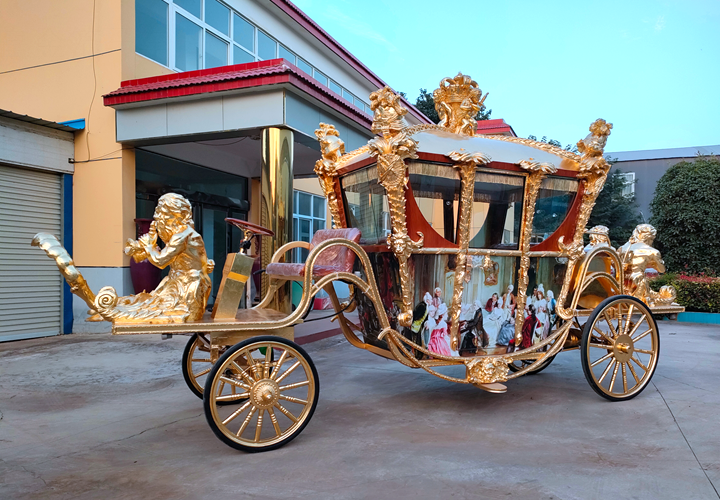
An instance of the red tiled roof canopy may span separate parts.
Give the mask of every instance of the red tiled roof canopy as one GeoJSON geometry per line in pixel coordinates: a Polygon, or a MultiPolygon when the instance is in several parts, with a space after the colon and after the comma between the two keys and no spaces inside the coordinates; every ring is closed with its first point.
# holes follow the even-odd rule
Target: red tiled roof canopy
{"type": "Polygon", "coordinates": [[[268,85],[290,84],[344,115],[369,128],[373,120],[368,114],[315,80],[304,72],[284,59],[271,60],[177,73],[135,80],[123,81],[120,88],[103,96],[105,106],[111,106],[184,96],[251,88],[268,85]]]}
{"type": "Polygon", "coordinates": [[[512,127],[505,122],[504,119],[490,119],[488,120],[482,120],[477,122],[477,134],[488,135],[510,133],[512,136],[517,137],[512,127]]]}

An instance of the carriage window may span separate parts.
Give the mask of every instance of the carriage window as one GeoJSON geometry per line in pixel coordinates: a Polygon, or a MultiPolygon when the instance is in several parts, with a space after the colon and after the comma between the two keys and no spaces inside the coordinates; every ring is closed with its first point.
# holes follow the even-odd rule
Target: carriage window
{"type": "Polygon", "coordinates": [[[537,244],[548,238],[553,232],[557,230],[566,217],[578,190],[578,180],[555,177],[547,177],[541,183],[536,204],[531,237],[531,244],[537,244]]]}
{"type": "Polygon", "coordinates": [[[487,248],[515,250],[519,248],[519,236],[521,223],[524,187],[524,177],[518,176],[499,174],[482,171],[476,173],[471,230],[470,248],[487,248]]]}
{"type": "Polygon", "coordinates": [[[414,162],[409,164],[409,181],[413,192],[413,196],[423,216],[439,235],[451,242],[455,242],[455,231],[458,212],[458,202],[461,188],[461,184],[457,170],[453,166],[414,162]]]}
{"type": "Polygon", "coordinates": [[[345,198],[345,209],[348,226],[360,229],[362,233],[360,243],[364,245],[385,244],[391,231],[387,194],[378,181],[377,167],[373,166],[352,173],[342,178],[341,182],[345,198]]]}

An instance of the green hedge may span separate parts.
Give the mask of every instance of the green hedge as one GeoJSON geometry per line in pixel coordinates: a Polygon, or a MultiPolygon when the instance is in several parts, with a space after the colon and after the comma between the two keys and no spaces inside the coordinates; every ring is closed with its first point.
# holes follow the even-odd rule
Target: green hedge
{"type": "Polygon", "coordinates": [[[680,274],[667,273],[651,281],[651,287],[657,291],[662,285],[670,285],[674,286],[677,292],[677,302],[689,311],[716,313],[720,313],[720,278],[711,277],[703,275],[695,276],[680,274]]]}

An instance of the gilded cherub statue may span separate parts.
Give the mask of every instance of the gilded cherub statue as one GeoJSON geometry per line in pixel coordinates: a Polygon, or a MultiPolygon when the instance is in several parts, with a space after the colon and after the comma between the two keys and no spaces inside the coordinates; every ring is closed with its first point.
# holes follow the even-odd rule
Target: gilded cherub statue
{"type": "Polygon", "coordinates": [[[609,229],[605,226],[601,225],[597,225],[585,232],[590,235],[589,236],[590,241],[584,250],[587,253],[597,247],[602,246],[612,248],[611,243],[609,236],[609,229]]]}
{"type": "Polygon", "coordinates": [[[660,306],[672,304],[676,297],[676,290],[670,285],[663,286],[659,292],[652,290],[645,274],[647,268],[654,268],[660,273],[665,273],[665,266],[659,251],[651,246],[657,233],[656,229],[651,224],[639,224],[634,230],[628,242],[617,250],[624,267],[625,284],[627,293],[642,300],[650,306],[660,306]]]}
{"type": "Polygon", "coordinates": [[[202,319],[212,287],[210,276],[215,263],[207,257],[202,236],[194,230],[191,205],[187,199],[174,193],[168,193],[160,197],[149,232],[136,240],[129,239],[124,252],[138,262],[146,259],[159,268],[170,267],[170,271],[154,291],[119,298],[113,287],[103,287],[96,296],[88,287],[83,277],[75,267],[71,257],[54,236],[46,233],[39,233],[32,239],[32,245],[41,247],[54,260],[74,293],[83,299],[91,309],[91,321],[109,321],[155,323],[180,323],[202,319]],[[158,236],[166,245],[161,250],[157,245],[158,236]]]}

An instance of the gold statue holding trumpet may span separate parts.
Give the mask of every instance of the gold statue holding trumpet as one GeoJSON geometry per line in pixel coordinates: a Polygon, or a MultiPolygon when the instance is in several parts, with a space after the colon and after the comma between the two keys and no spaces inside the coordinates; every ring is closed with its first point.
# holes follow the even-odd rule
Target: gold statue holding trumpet
{"type": "Polygon", "coordinates": [[[71,257],[52,234],[40,233],[34,237],[32,244],[41,248],[54,260],[73,291],[87,303],[93,313],[89,321],[112,321],[154,323],[179,323],[202,320],[211,289],[211,274],[215,263],[207,257],[202,236],[195,231],[190,202],[181,196],[171,192],[160,197],[154,215],[154,219],[149,232],[136,240],[129,239],[124,252],[138,262],[147,259],[154,265],[162,269],[170,265],[170,271],[155,290],[119,298],[114,288],[104,286],[96,296],[89,288],[85,280],[75,267],[71,257]],[[161,250],[157,245],[158,236],[165,246],[161,250]]]}

